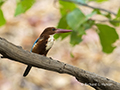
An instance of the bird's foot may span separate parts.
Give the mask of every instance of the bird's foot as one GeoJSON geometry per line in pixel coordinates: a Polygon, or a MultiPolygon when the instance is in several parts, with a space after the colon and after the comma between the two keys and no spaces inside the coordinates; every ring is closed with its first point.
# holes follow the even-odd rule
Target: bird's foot
{"type": "Polygon", "coordinates": [[[49,57],[49,58],[53,60],[52,57],[49,57]]]}
{"type": "Polygon", "coordinates": [[[7,58],[4,56],[0,56],[0,58],[7,58]]]}

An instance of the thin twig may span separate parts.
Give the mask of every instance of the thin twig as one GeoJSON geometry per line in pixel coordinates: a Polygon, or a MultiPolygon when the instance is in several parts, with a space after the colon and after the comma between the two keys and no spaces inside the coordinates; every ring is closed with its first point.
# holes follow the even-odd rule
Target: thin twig
{"type": "Polygon", "coordinates": [[[111,22],[116,23],[120,23],[120,21],[114,20],[96,20],[94,21],[105,22],[111,22]]]}
{"type": "Polygon", "coordinates": [[[110,13],[116,16],[117,14],[113,12],[102,8],[91,6],[90,5],[79,2],[78,2],[74,0],[63,0],[61,1],[72,2],[80,5],[94,9],[98,9],[102,11],[110,13]]]}
{"type": "Polygon", "coordinates": [[[118,20],[111,20],[107,19],[109,20],[104,20],[92,19],[90,17],[89,21],[90,20],[101,22],[111,22],[116,23],[120,23],[120,21],[118,20]]]}

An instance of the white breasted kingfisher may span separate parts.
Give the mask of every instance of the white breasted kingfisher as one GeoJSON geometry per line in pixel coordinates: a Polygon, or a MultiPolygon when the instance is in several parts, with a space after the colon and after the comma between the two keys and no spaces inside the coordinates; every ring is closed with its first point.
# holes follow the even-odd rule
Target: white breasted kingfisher
{"type": "MultiPolygon", "coordinates": [[[[54,27],[49,27],[45,29],[40,36],[34,43],[32,47],[31,52],[46,56],[46,55],[51,48],[54,42],[54,34],[60,33],[64,33],[71,32],[71,30],[61,29],[57,29],[54,27]]],[[[28,75],[29,72],[32,67],[31,65],[28,65],[23,75],[24,77],[28,75]]]]}

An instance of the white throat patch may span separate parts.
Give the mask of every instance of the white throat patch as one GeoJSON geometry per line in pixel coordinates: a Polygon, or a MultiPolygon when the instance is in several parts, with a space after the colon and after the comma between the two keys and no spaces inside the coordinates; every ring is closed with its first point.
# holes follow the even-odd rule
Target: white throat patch
{"type": "Polygon", "coordinates": [[[46,45],[46,50],[49,50],[52,46],[54,42],[54,38],[53,35],[50,35],[49,39],[48,37],[48,41],[46,45]]]}

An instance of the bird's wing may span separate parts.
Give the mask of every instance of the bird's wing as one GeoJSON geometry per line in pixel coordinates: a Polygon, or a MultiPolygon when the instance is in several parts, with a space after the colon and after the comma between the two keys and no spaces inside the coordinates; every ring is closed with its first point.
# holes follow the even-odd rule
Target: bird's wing
{"type": "Polygon", "coordinates": [[[31,53],[33,49],[38,41],[42,41],[43,39],[44,38],[39,38],[41,37],[37,38],[33,45],[31,49],[31,53]]]}
{"type": "Polygon", "coordinates": [[[32,51],[32,50],[36,43],[38,42],[39,38],[37,38],[33,45],[31,49],[31,53],[32,51]]]}

